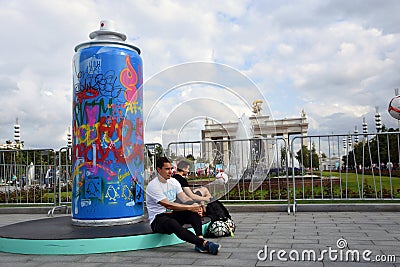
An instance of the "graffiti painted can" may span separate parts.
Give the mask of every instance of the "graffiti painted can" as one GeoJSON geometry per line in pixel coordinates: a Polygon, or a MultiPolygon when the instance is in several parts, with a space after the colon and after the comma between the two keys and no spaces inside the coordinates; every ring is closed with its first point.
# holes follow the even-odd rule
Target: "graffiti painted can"
{"type": "Polygon", "coordinates": [[[73,146],[72,159],[73,173],[72,220],[74,225],[92,226],[129,224],[142,221],[144,194],[143,190],[144,156],[143,121],[142,61],[139,48],[127,43],[125,34],[115,31],[113,21],[100,21],[100,30],[92,32],[89,36],[92,40],[75,46],[75,54],[73,60],[73,146]]]}

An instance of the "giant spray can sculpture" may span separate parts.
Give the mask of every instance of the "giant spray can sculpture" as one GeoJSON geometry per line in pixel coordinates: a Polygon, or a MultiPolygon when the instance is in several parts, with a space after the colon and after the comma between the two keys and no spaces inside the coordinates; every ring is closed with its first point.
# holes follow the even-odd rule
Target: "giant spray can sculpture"
{"type": "Polygon", "coordinates": [[[125,42],[126,35],[115,31],[113,21],[100,21],[100,30],[92,32],[89,36],[92,40],[75,46],[75,54],[73,60],[73,149],[72,154],[73,178],[72,221],[74,225],[90,226],[105,225],[116,225],[134,223],[141,221],[143,216],[143,182],[144,162],[143,121],[142,62],[139,48],[125,42]]]}

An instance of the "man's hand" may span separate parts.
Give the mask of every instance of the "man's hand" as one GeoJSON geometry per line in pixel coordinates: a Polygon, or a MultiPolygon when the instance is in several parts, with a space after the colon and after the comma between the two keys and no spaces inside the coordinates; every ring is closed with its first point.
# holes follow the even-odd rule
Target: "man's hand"
{"type": "Polygon", "coordinates": [[[209,196],[205,196],[206,200],[205,200],[207,203],[211,201],[212,197],[211,195],[209,196]]]}
{"type": "Polygon", "coordinates": [[[204,216],[206,212],[206,208],[204,203],[202,200],[201,204],[202,210],[202,215],[204,216]]]}
{"type": "Polygon", "coordinates": [[[196,213],[201,217],[203,216],[203,207],[197,203],[194,203],[189,206],[189,210],[196,213]]]}

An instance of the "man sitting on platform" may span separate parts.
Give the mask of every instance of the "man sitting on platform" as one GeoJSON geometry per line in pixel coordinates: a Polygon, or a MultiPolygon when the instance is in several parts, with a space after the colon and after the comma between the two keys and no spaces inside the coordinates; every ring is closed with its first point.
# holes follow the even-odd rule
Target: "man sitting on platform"
{"type": "Polygon", "coordinates": [[[202,226],[201,217],[204,211],[202,206],[191,199],[184,193],[178,181],[171,177],[172,173],[172,164],[166,157],[162,157],[157,160],[156,166],[158,175],[148,183],[146,190],[146,201],[149,217],[150,225],[153,232],[165,234],[170,234],[174,233],[180,239],[195,245],[195,250],[199,252],[208,252],[214,255],[217,255],[221,246],[220,245],[204,239],[202,233],[202,226]],[[182,226],[189,223],[193,227],[195,234],[182,226]],[[176,203],[177,198],[184,204],[176,203]]]}
{"type": "Polygon", "coordinates": [[[189,162],[185,160],[181,160],[177,165],[177,172],[172,177],[176,179],[180,184],[183,190],[189,197],[195,201],[199,201],[210,202],[210,201],[212,197],[209,191],[206,187],[202,187],[194,188],[193,190],[191,189],[187,180],[185,177],[187,176],[189,172],[190,164],[189,162]]]}

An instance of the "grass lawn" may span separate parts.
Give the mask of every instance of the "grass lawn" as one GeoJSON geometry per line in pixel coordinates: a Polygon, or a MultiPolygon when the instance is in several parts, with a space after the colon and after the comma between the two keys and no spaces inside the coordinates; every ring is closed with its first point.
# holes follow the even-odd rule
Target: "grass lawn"
{"type": "Polygon", "coordinates": [[[340,178],[341,184],[336,181],[331,188],[331,184],[329,180],[325,181],[322,186],[316,186],[312,189],[311,186],[304,186],[304,191],[302,187],[296,186],[296,197],[305,199],[320,198],[341,198],[339,199],[348,198],[393,198],[400,198],[400,178],[396,177],[392,177],[375,175],[365,175],[352,173],[322,172],[322,176],[327,177],[335,177],[340,178]],[[362,191],[364,192],[362,196],[362,191]]]}

